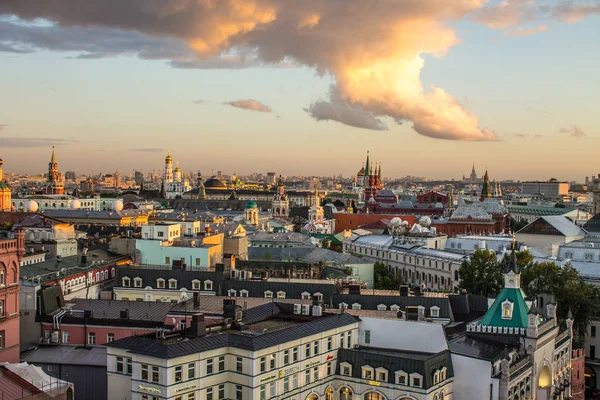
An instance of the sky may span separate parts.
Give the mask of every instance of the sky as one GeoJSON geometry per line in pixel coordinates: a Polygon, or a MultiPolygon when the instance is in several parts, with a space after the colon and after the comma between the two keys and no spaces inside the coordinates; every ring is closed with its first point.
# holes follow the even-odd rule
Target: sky
{"type": "Polygon", "coordinates": [[[208,176],[214,170],[240,174],[273,171],[287,175],[354,175],[364,162],[367,149],[389,178],[410,175],[458,179],[470,173],[473,162],[481,175],[487,167],[492,179],[544,179],[579,180],[600,173],[597,151],[600,144],[600,119],[596,116],[600,95],[600,0],[558,1],[509,0],[499,1],[473,0],[311,0],[110,0],[82,3],[78,0],[23,0],[0,2],[0,154],[7,172],[36,174],[45,171],[54,145],[61,170],[85,173],[161,170],[168,150],[184,171],[199,171],[208,176]]]}

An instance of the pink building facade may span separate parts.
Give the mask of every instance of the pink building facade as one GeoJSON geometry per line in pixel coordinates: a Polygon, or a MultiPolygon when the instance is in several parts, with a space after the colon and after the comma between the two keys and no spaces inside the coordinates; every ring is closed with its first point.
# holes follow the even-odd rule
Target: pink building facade
{"type": "Polygon", "coordinates": [[[19,336],[20,332],[19,313],[19,266],[22,258],[25,252],[24,241],[24,232],[20,230],[16,234],[16,238],[12,239],[0,239],[0,362],[6,362],[15,363],[20,361],[20,345],[19,336]]]}

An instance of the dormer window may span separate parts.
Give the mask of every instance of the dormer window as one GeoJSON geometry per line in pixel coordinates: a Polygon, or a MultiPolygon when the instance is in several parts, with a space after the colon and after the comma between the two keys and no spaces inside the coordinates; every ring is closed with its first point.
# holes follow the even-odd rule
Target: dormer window
{"type": "Polygon", "coordinates": [[[240,291],[240,297],[248,297],[249,292],[247,291],[249,290],[243,289],[241,290],[240,291]]]}
{"type": "Polygon", "coordinates": [[[393,311],[398,311],[400,310],[400,306],[395,304],[394,304],[390,306],[390,310],[393,311]]]}
{"type": "Polygon", "coordinates": [[[169,289],[176,289],[177,287],[177,280],[175,279],[169,279],[168,284],[169,282],[169,289]]]}
{"type": "Polygon", "coordinates": [[[361,308],[361,304],[357,303],[353,303],[352,305],[352,309],[355,310],[360,310],[361,308]]]}
{"type": "Polygon", "coordinates": [[[122,286],[125,287],[130,287],[130,278],[128,277],[123,277],[122,280],[122,286]]]}
{"type": "Polygon", "coordinates": [[[339,309],[348,309],[348,304],[344,302],[340,303],[339,304],[339,309]]]}
{"type": "Polygon", "coordinates": [[[204,283],[204,287],[206,291],[212,291],[213,289],[213,282],[210,280],[205,280],[204,283]]]}
{"type": "Polygon", "coordinates": [[[410,386],[414,387],[418,387],[421,388],[423,383],[423,380],[421,375],[417,373],[414,373],[410,375],[410,386]]]}
{"type": "Polygon", "coordinates": [[[501,306],[502,312],[502,319],[512,319],[514,303],[511,301],[507,299],[502,304],[502,308],[501,306]]]}
{"type": "Polygon", "coordinates": [[[380,304],[377,306],[377,310],[380,311],[385,311],[387,310],[387,306],[384,304],[380,304]]]}
{"type": "Polygon", "coordinates": [[[265,291],[264,293],[264,297],[267,298],[273,298],[273,292],[271,291],[265,291]]]}
{"type": "Polygon", "coordinates": [[[143,287],[142,286],[142,279],[138,277],[134,278],[134,287],[139,288],[143,287]]]}
{"type": "Polygon", "coordinates": [[[432,318],[438,318],[439,316],[439,312],[440,310],[438,306],[432,306],[430,309],[430,314],[432,318]]]}
{"type": "Polygon", "coordinates": [[[311,296],[309,292],[305,292],[301,293],[301,296],[302,300],[310,300],[311,298],[311,296]]]}
{"type": "Polygon", "coordinates": [[[192,289],[195,290],[200,290],[200,281],[196,279],[195,279],[193,280],[192,281],[192,289]]]}
{"type": "Polygon", "coordinates": [[[158,278],[156,282],[157,282],[157,285],[156,285],[158,289],[164,289],[165,287],[165,280],[162,278],[158,278]]]}
{"type": "Polygon", "coordinates": [[[234,289],[229,289],[228,292],[228,296],[231,297],[236,297],[237,293],[238,292],[234,289]]]}
{"type": "Polygon", "coordinates": [[[362,367],[362,377],[363,379],[372,380],[374,379],[374,372],[373,368],[367,365],[362,367]]]}
{"type": "Polygon", "coordinates": [[[408,374],[405,372],[401,370],[400,371],[396,371],[395,376],[396,385],[397,384],[406,386],[408,382],[408,374]]]}
{"type": "Polygon", "coordinates": [[[277,298],[280,299],[285,299],[286,297],[286,293],[283,291],[278,291],[277,294],[277,298]]]}

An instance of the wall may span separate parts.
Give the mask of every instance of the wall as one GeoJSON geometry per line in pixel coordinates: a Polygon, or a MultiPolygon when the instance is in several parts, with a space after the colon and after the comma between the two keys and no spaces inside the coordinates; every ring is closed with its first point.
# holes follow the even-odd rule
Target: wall
{"type": "Polygon", "coordinates": [[[0,321],[0,331],[4,331],[4,347],[0,349],[0,362],[4,361],[13,363],[19,362],[20,356],[19,336],[20,334],[19,311],[19,293],[20,289],[19,280],[19,271],[21,258],[24,251],[24,243],[23,234],[21,231],[17,239],[0,239],[0,269],[4,275],[4,284],[0,289],[0,298],[4,303],[4,312],[0,321]]]}
{"type": "MultiPolygon", "coordinates": [[[[492,364],[488,361],[464,356],[452,353],[451,357],[454,371],[453,396],[457,399],[490,399],[490,387],[493,383],[492,374],[492,364]]],[[[492,400],[498,400],[498,387],[492,393],[492,400]]]]}
{"type": "Polygon", "coordinates": [[[110,250],[118,254],[127,255],[134,257],[136,248],[136,239],[130,238],[112,238],[110,244],[110,250]]]}
{"type": "Polygon", "coordinates": [[[36,293],[41,287],[30,282],[26,282],[22,284],[20,294],[20,343],[39,343],[40,333],[41,332],[40,323],[35,321],[35,317],[37,312],[36,293]]]}
{"type": "Polygon", "coordinates": [[[516,240],[523,243],[529,247],[535,247],[549,256],[558,257],[559,244],[569,243],[571,241],[583,238],[583,236],[579,237],[571,237],[548,235],[540,235],[517,233],[516,236],[516,240]]]}
{"type": "Polygon", "coordinates": [[[75,388],[75,400],[104,400],[113,398],[107,398],[107,378],[105,366],[72,365],[56,364],[47,364],[35,363],[35,365],[42,368],[44,372],[53,377],[65,380],[73,384],[75,388]]]}
{"type": "Polygon", "coordinates": [[[248,248],[249,242],[248,237],[244,236],[242,237],[229,237],[224,238],[223,253],[226,254],[234,254],[238,259],[243,260],[248,260],[248,248]]]}
{"type": "Polygon", "coordinates": [[[366,283],[369,288],[374,288],[374,263],[363,263],[361,264],[345,264],[344,266],[352,269],[352,273],[358,275],[360,280],[366,283]]]}
{"type": "Polygon", "coordinates": [[[174,260],[184,259],[188,266],[196,266],[195,259],[200,258],[200,267],[209,267],[209,252],[207,247],[196,248],[188,247],[162,246],[160,241],[146,240],[138,240],[136,243],[136,247],[140,252],[140,262],[144,264],[153,264],[162,265],[167,264],[166,260],[166,256],[170,258],[170,262],[168,264],[172,264],[174,260]]]}
{"type": "MultiPolygon", "coordinates": [[[[448,346],[442,325],[422,322],[382,319],[376,318],[361,317],[361,322],[359,328],[359,338],[360,344],[375,347],[435,353],[447,350],[448,346]],[[370,329],[370,344],[365,343],[365,337],[364,332],[370,329]],[[390,332],[401,332],[402,334],[396,335],[390,334],[390,332]]],[[[475,398],[473,397],[463,397],[458,396],[459,399],[475,398]]]]}
{"type": "MultiPolygon", "coordinates": [[[[95,333],[95,345],[103,345],[107,343],[107,339],[108,333],[113,333],[115,341],[121,339],[142,333],[154,331],[152,329],[144,328],[137,328],[132,326],[126,327],[117,327],[101,326],[87,325],[87,332],[85,327],[82,325],[68,324],[61,324],[60,327],[59,339],[62,343],[63,332],[69,332],[69,344],[77,344],[82,345],[87,343],[87,334],[85,333],[95,333]]],[[[53,324],[45,322],[41,324],[42,326],[42,331],[44,335],[53,331],[53,324]]]]}
{"type": "Polygon", "coordinates": [[[573,400],[585,400],[585,353],[582,348],[578,350],[573,350],[572,355],[571,367],[573,368],[571,375],[571,395],[573,400]]]}

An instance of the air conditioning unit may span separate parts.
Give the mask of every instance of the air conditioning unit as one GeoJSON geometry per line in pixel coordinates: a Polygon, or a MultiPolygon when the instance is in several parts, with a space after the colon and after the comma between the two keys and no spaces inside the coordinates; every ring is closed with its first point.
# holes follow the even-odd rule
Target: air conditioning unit
{"type": "Polygon", "coordinates": [[[310,305],[306,304],[302,304],[302,315],[310,315],[310,305]]]}
{"type": "Polygon", "coordinates": [[[294,304],[294,314],[299,315],[302,313],[302,305],[300,304],[294,304]]]}

